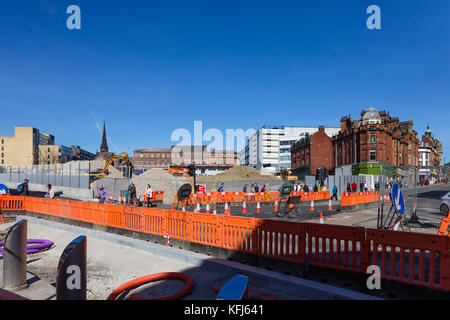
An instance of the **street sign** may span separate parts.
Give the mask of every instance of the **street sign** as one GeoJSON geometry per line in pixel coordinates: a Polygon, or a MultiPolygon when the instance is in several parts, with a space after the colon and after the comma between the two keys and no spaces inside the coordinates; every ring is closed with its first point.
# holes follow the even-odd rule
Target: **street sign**
{"type": "Polygon", "coordinates": [[[400,186],[396,183],[394,183],[392,187],[392,199],[394,208],[398,214],[403,215],[405,211],[405,205],[404,200],[400,186]]]}
{"type": "Polygon", "coordinates": [[[0,194],[8,194],[9,192],[8,188],[4,185],[2,184],[0,184],[0,194]]]}

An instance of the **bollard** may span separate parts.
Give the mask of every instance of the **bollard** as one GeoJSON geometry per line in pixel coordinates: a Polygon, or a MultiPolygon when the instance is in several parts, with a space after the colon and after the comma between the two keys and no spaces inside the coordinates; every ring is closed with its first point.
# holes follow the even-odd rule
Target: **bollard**
{"type": "Polygon", "coordinates": [[[56,300],[86,300],[86,285],[87,277],[86,273],[87,261],[87,240],[86,236],[79,236],[68,245],[66,247],[61,255],[58,265],[56,283],[56,300]]]}
{"type": "Polygon", "coordinates": [[[20,220],[9,229],[5,239],[3,259],[3,288],[12,291],[20,290],[26,286],[27,243],[27,220],[20,220]]]}

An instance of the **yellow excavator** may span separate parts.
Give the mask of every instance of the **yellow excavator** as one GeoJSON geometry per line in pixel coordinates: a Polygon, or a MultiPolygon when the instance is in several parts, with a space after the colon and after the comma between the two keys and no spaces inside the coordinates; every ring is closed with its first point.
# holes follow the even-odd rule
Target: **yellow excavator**
{"type": "Polygon", "coordinates": [[[298,177],[296,176],[292,176],[289,174],[293,173],[289,170],[284,168],[280,168],[280,175],[283,181],[284,180],[298,180],[298,177]]]}
{"type": "Polygon", "coordinates": [[[114,161],[119,160],[123,160],[124,164],[127,166],[128,170],[132,170],[132,164],[126,152],[124,152],[123,155],[115,155],[108,160],[103,168],[100,173],[91,174],[92,178],[93,177],[99,178],[107,176],[108,172],[108,168],[113,162],[114,161]]]}

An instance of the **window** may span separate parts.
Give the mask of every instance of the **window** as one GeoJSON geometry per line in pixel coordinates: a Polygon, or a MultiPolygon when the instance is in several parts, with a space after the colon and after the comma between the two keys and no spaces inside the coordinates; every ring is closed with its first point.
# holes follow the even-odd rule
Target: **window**
{"type": "Polygon", "coordinates": [[[370,150],[370,161],[376,161],[376,150],[370,150]]]}
{"type": "Polygon", "coordinates": [[[369,139],[371,140],[369,140],[371,144],[375,144],[376,142],[376,134],[370,134],[370,138],[369,139]]]}
{"type": "Polygon", "coordinates": [[[152,159],[151,161],[151,165],[154,165],[154,161],[152,159]]]}
{"type": "Polygon", "coordinates": [[[154,156],[153,152],[151,155],[151,158],[155,157],[154,156]]]}
{"type": "Polygon", "coordinates": [[[145,165],[148,165],[149,163],[149,161],[147,159],[145,162],[145,165]]]}
{"type": "Polygon", "coordinates": [[[142,158],[144,157],[144,154],[142,153],[138,156],[142,158]]]}

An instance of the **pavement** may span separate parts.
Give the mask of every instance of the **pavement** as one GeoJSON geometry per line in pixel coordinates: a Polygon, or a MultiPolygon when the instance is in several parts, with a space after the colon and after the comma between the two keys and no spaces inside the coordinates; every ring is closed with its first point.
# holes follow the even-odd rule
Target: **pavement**
{"type": "MultiPolygon", "coordinates": [[[[274,296],[278,298],[290,300],[327,299],[375,299],[377,298],[353,291],[242,264],[215,258],[209,256],[109,233],[49,221],[30,217],[24,217],[28,222],[28,238],[47,239],[55,243],[54,247],[46,251],[28,256],[27,271],[40,281],[47,283],[47,297],[33,296],[39,300],[55,298],[48,291],[48,285],[55,287],[57,265],[61,254],[66,246],[74,239],[80,235],[84,235],[88,237],[87,262],[87,300],[105,300],[112,291],[123,283],[146,275],[164,272],[180,272],[188,275],[194,280],[195,286],[193,292],[184,299],[191,300],[215,300],[217,293],[213,290],[213,286],[221,286],[229,279],[237,274],[249,276],[249,289],[266,296],[274,296]]],[[[141,286],[129,292],[147,298],[163,297],[176,292],[184,287],[184,282],[177,280],[164,280],[141,286]]],[[[13,224],[8,224],[0,226],[3,230],[13,224]]],[[[28,296],[33,298],[32,294],[28,296]]]]}

